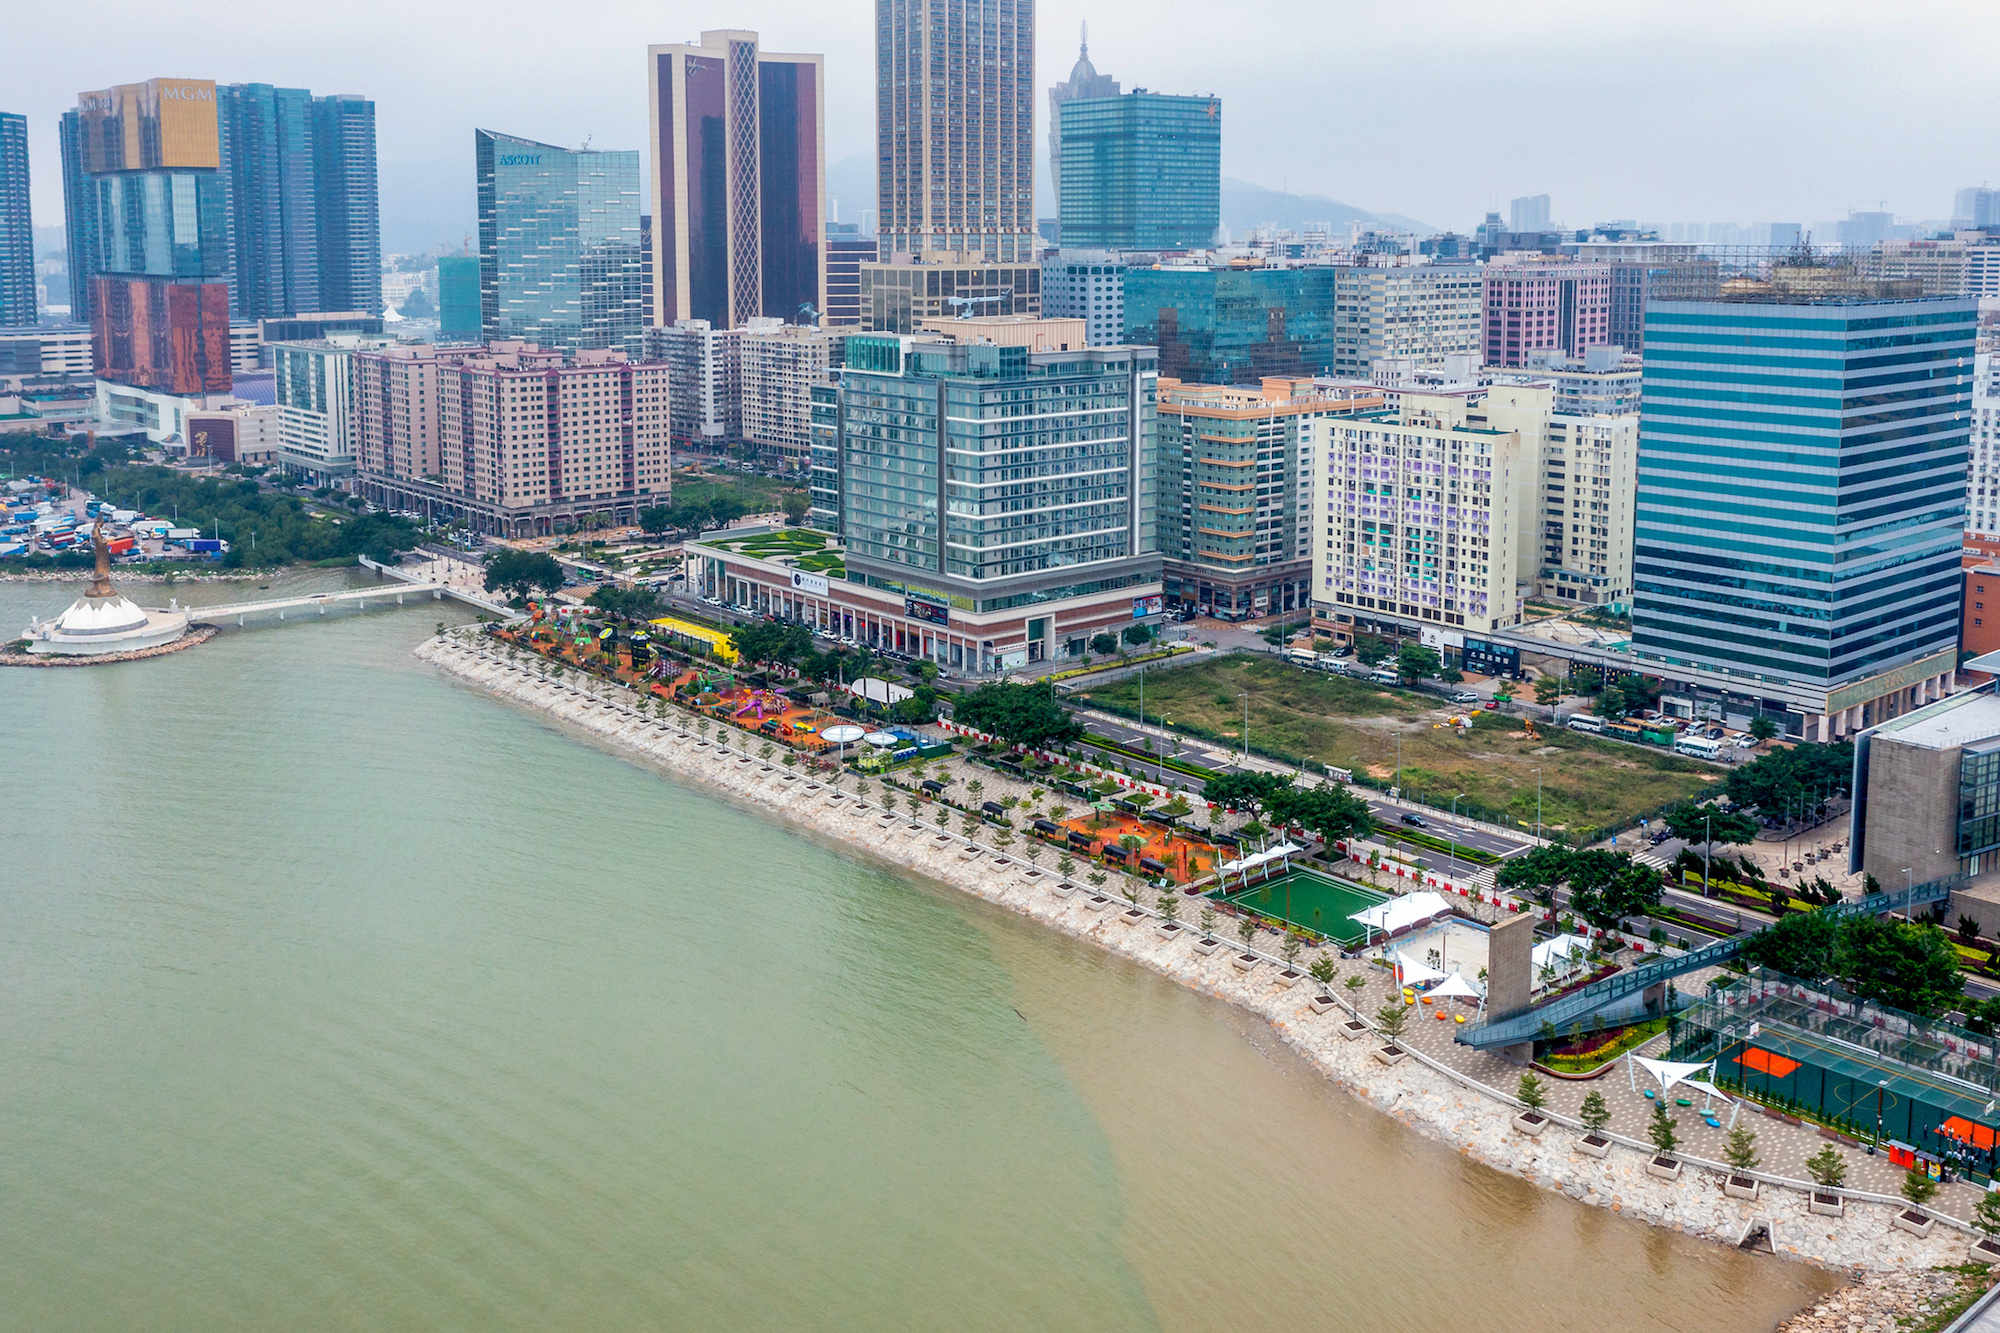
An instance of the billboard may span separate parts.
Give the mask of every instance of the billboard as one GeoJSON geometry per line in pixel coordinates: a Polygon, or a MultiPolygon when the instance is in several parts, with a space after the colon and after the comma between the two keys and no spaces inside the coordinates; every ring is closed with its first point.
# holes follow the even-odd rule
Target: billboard
{"type": "Polygon", "coordinates": [[[906,596],[905,601],[905,613],[907,617],[941,626],[949,626],[949,611],[947,607],[917,600],[906,596]]]}
{"type": "Polygon", "coordinates": [[[1132,604],[1132,617],[1137,619],[1164,614],[1164,595],[1156,594],[1151,596],[1134,598],[1132,604]]]}
{"type": "Polygon", "coordinates": [[[791,586],[796,591],[814,595],[824,596],[829,594],[830,586],[828,578],[824,575],[793,569],[791,573],[791,586]]]}
{"type": "Polygon", "coordinates": [[[1520,673],[1520,651],[1518,647],[1466,636],[1464,640],[1462,652],[1462,669],[1476,674],[1514,678],[1520,673]]]}

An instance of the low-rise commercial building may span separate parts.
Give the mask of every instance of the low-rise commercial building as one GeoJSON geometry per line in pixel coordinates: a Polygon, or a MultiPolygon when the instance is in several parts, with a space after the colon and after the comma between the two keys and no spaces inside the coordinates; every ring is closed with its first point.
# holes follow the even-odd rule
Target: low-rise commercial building
{"type": "Polygon", "coordinates": [[[276,463],[282,436],[283,409],[273,404],[257,404],[237,402],[188,414],[187,424],[190,458],[209,458],[221,463],[233,463],[248,467],[269,467],[276,463]]]}

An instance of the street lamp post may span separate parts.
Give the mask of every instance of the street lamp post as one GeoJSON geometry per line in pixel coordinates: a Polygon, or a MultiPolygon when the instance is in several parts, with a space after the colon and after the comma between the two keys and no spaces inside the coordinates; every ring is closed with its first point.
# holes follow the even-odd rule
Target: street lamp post
{"type": "Polygon", "coordinates": [[[1452,825],[1450,830],[1452,873],[1456,875],[1456,805],[1458,800],[1464,797],[1465,793],[1461,792],[1453,797],[1451,807],[1452,825]]]}
{"type": "Polygon", "coordinates": [[[1886,1089],[1887,1079],[1878,1080],[1877,1131],[1874,1142],[1868,1148],[1868,1155],[1875,1155],[1878,1145],[1882,1142],[1883,1132],[1883,1097],[1886,1089]]]}
{"type": "Polygon", "coordinates": [[[1711,897],[1710,872],[1712,849],[1712,842],[1711,815],[1704,814],[1704,898],[1711,897]]]}
{"type": "Polygon", "coordinates": [[[1536,842],[1540,843],[1542,836],[1542,769],[1538,767],[1534,769],[1537,777],[1537,797],[1536,842]]]}
{"type": "Polygon", "coordinates": [[[1246,690],[1241,695],[1244,705],[1243,728],[1242,732],[1244,769],[1248,767],[1247,762],[1249,754],[1248,744],[1249,724],[1249,694],[1246,690]]]}
{"type": "Polygon", "coordinates": [[[1905,922],[1913,921],[1913,868],[1907,867],[1902,869],[1906,876],[1905,922]]]}

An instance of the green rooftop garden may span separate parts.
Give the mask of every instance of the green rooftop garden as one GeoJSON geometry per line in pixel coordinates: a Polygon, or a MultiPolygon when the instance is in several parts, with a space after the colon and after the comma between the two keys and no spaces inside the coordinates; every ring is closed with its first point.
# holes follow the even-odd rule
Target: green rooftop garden
{"type": "Polygon", "coordinates": [[[708,538],[706,544],[761,559],[781,561],[801,570],[841,577],[845,574],[843,555],[830,536],[816,531],[800,528],[787,528],[742,537],[708,538]]]}

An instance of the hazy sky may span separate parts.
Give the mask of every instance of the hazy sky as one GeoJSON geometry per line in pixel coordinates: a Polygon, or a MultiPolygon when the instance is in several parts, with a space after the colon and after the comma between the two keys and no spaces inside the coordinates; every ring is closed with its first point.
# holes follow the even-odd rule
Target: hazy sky
{"type": "MultiPolygon", "coordinates": [[[[1556,220],[1821,221],[1882,202],[1905,220],[1945,218],[1955,186],[2000,180],[2000,145],[1994,145],[2000,5],[1985,3],[1563,0],[1266,0],[1044,0],[1039,9],[1037,156],[1044,156],[1046,88],[1073,64],[1079,21],[1089,21],[1094,63],[1127,87],[1219,94],[1224,104],[1224,174],[1464,229],[1517,194],[1551,193],[1556,220]]],[[[830,159],[873,150],[873,8],[869,0],[733,0],[716,4],[487,0],[475,5],[409,0],[183,0],[162,4],[18,0],[6,22],[10,49],[0,108],[30,116],[36,222],[62,219],[55,120],[81,90],[159,75],[262,82],[368,95],[376,101],[386,223],[399,215],[398,193],[468,194],[473,127],[604,148],[646,148],[644,46],[691,39],[705,26],[758,29],[769,49],[826,55],[830,159]]],[[[842,201],[850,221],[864,202],[842,201]]]]}

